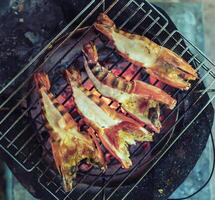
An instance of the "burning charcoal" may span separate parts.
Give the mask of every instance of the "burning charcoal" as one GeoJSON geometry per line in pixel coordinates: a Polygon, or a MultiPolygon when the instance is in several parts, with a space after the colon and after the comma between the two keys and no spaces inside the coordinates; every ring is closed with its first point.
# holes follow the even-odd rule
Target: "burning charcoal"
{"type": "Polygon", "coordinates": [[[106,153],[105,155],[105,159],[108,165],[110,163],[112,158],[113,158],[111,154],[110,153],[106,153]]]}
{"type": "Polygon", "coordinates": [[[93,167],[92,164],[84,163],[79,166],[79,170],[83,172],[87,172],[88,171],[93,167]]]}

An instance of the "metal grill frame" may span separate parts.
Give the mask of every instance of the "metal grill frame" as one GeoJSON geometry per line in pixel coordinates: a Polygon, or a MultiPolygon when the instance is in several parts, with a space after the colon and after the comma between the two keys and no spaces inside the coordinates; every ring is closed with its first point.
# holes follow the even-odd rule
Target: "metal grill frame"
{"type": "MultiPolygon", "coordinates": [[[[160,28],[158,32],[154,35],[153,40],[157,38],[160,34],[164,33],[168,35],[161,45],[165,46],[170,40],[174,40],[175,45],[170,49],[174,51],[177,48],[184,48],[180,55],[182,58],[185,54],[189,54],[191,58],[188,62],[195,62],[198,70],[203,70],[203,75],[192,87],[189,91],[185,92],[186,96],[191,95],[199,84],[203,82],[207,85],[206,89],[199,93],[199,99],[206,95],[207,93],[215,83],[215,65],[197,48],[177,31],[169,32],[165,29],[168,25],[168,21],[165,16],[156,9],[153,5],[146,1],[130,0],[124,6],[113,18],[114,21],[122,14],[123,10],[128,8],[131,4],[136,6],[136,9],[143,12],[143,19],[130,30],[132,32],[147,19],[152,19],[153,21],[143,33],[144,36],[154,26],[159,26],[160,28]],[[181,44],[185,40],[187,47],[186,48],[181,44]],[[209,83],[204,82],[205,78],[210,79],[209,83]],[[160,19],[164,23],[160,25],[160,19]],[[190,53],[190,48],[191,50],[194,54],[190,53]]],[[[8,136],[13,125],[4,133],[0,132],[0,147],[24,169],[25,171],[37,174],[39,177],[38,181],[44,189],[48,191],[51,195],[57,199],[68,199],[72,197],[75,189],[79,183],[77,183],[72,191],[68,193],[64,192],[62,187],[57,179],[58,179],[59,175],[50,170],[50,166],[45,166],[41,159],[33,163],[27,162],[33,154],[39,149],[40,145],[27,155],[24,151],[24,147],[29,146],[33,139],[36,139],[36,133],[32,134],[21,148],[16,146],[16,141],[28,127],[31,124],[28,125],[18,134],[11,140],[8,136]],[[53,177],[48,183],[45,177],[49,177],[53,177]],[[3,140],[9,141],[7,145],[4,145],[3,140]],[[11,149],[12,147],[16,149],[15,153],[11,149]],[[23,160],[20,159],[20,154],[23,158],[23,160]]],[[[45,62],[48,57],[44,59],[44,56],[51,46],[53,46],[60,37],[69,31],[68,35],[60,44],[56,49],[57,50],[68,38],[72,37],[76,30],[82,26],[95,12],[99,13],[103,10],[107,14],[118,4],[119,0],[116,0],[111,3],[107,0],[92,0],[80,13],[77,17],[73,20],[28,64],[22,69],[0,92],[1,96],[11,85],[30,68],[34,68],[32,74],[42,68],[43,62],[38,65],[38,61],[43,60],[45,62]],[[74,27],[74,25],[78,22],[79,16],[83,18],[82,22],[74,27]],[[107,4],[111,4],[107,8],[107,4]]],[[[165,148],[157,160],[146,171],[124,196],[124,200],[140,182],[149,171],[174,144],[214,99],[215,95],[210,97],[210,99],[196,116],[186,126],[169,146],[165,148]]],[[[12,110],[8,112],[2,120],[1,118],[0,125],[7,119],[9,115],[13,113],[26,98],[31,95],[34,88],[33,86],[26,94],[15,106],[12,110]]],[[[25,84],[29,84],[30,76],[25,82],[21,83],[13,93],[3,102],[1,102],[0,108],[2,108],[14,97],[16,93],[20,91],[25,84]]],[[[106,187],[108,186],[109,180],[105,180],[104,186],[97,192],[93,199],[97,198],[104,193],[106,187]]],[[[126,180],[126,179],[115,188],[113,192],[106,199],[112,199],[115,193],[126,180]]],[[[23,113],[14,123],[18,123],[32,107],[28,107],[23,113]]],[[[93,185],[94,183],[86,188],[86,189],[78,199],[86,197],[87,193],[93,185]]],[[[135,14],[135,12],[119,27],[123,28],[126,24],[135,14]]],[[[179,107],[183,100],[182,100],[165,120],[168,120],[172,113],[174,113],[179,107]]],[[[183,116],[181,116],[172,128],[172,129],[182,120],[183,116]]],[[[162,137],[161,141],[165,139],[168,135],[168,133],[162,137]]],[[[139,166],[140,162],[134,167],[134,171],[139,166]]],[[[143,69],[139,69],[133,78],[142,70],[143,69]]],[[[47,150],[47,154],[51,154],[50,150],[47,150]]],[[[93,27],[89,27],[86,32],[90,30],[93,27]]],[[[173,96],[178,94],[178,90],[173,96]]],[[[96,37],[100,37],[99,33],[96,37]]],[[[145,156],[141,159],[144,160],[145,156]]],[[[67,98],[64,103],[68,100],[67,98]]],[[[56,64],[53,68],[57,66],[56,64]]],[[[133,170],[131,172],[132,175],[133,170]]]]}

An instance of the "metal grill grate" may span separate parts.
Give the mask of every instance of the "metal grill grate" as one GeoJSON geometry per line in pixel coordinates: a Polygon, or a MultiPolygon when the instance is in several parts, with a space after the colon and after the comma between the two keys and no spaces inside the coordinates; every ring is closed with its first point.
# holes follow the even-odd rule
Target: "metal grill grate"
{"type": "MultiPolygon", "coordinates": [[[[39,177],[38,181],[44,189],[48,191],[53,196],[58,199],[100,199],[105,195],[107,199],[116,199],[116,194],[119,199],[126,198],[142,180],[146,174],[158,161],[165,152],[169,150],[179,137],[186,132],[187,129],[195,123],[197,119],[215,97],[214,95],[205,103],[197,113],[193,113],[193,120],[185,122],[184,127],[171,141],[171,143],[160,151],[158,156],[150,166],[146,167],[145,172],[132,187],[125,193],[121,194],[117,193],[121,186],[138,167],[144,163],[146,156],[156,150],[161,142],[167,139],[178,124],[183,120],[185,113],[192,109],[214,86],[215,82],[215,76],[214,65],[210,60],[188,41],[177,31],[170,32],[167,30],[168,24],[168,20],[154,7],[146,1],[130,0],[124,5],[118,1],[92,1],[82,11],[47,47],[8,83],[0,92],[1,96],[10,93],[4,101],[0,102],[0,108],[9,109],[0,120],[0,147],[22,166],[26,171],[34,173],[39,177]],[[87,178],[88,174],[84,175],[79,179],[71,192],[65,193],[61,185],[60,178],[57,172],[53,168],[54,164],[46,164],[44,157],[52,157],[51,150],[47,147],[41,158],[35,155],[41,155],[44,148],[45,139],[43,140],[43,135],[38,139],[38,134],[42,134],[43,123],[39,120],[40,112],[33,119],[29,118],[31,109],[38,103],[37,98],[32,104],[28,105],[35,86],[31,84],[31,79],[34,72],[45,68],[50,75],[61,65],[70,66],[81,56],[81,52],[74,56],[70,63],[63,63],[64,58],[73,52],[78,45],[80,41],[86,39],[88,32],[92,30],[91,26],[87,28],[79,39],[72,45],[50,66],[45,65],[52,55],[58,52],[66,41],[73,36],[77,29],[81,28],[93,23],[100,12],[104,10],[113,19],[120,28],[124,28],[132,32],[137,32],[147,36],[151,39],[174,51],[198,69],[201,78],[195,82],[190,90],[183,93],[183,97],[179,100],[176,108],[164,119],[162,123],[166,123],[171,116],[178,113],[182,104],[192,95],[198,96],[192,104],[187,105],[184,113],[179,116],[174,126],[163,134],[158,143],[154,144],[152,149],[148,152],[143,157],[126,175],[121,183],[113,190],[106,190],[111,180],[118,172],[120,168],[113,171],[111,176],[105,178],[101,188],[93,188],[97,181],[99,176],[105,175],[102,173],[95,177],[91,184],[87,185],[82,184],[84,179],[87,178]],[[35,132],[35,121],[41,124],[41,128],[35,132]],[[207,88],[199,91],[199,87],[203,82],[207,88]],[[67,33],[67,38],[57,40],[67,33]],[[55,46],[54,50],[50,52],[51,46],[55,46]],[[23,77],[29,77],[21,83],[23,77]],[[94,189],[94,195],[89,191],[94,189]],[[16,90],[12,89],[16,84],[16,90]],[[10,122],[10,126],[8,128],[8,122],[10,122]],[[20,93],[25,95],[19,96],[20,93]]],[[[105,47],[106,42],[100,34],[97,34],[94,39],[100,41],[105,47]]],[[[132,79],[133,79],[140,73],[144,73],[142,68],[138,68],[132,79]]],[[[182,92],[175,90],[171,94],[176,98],[182,92]]],[[[122,70],[121,75],[132,65],[130,63],[122,70]]],[[[120,61],[120,59],[109,68],[114,69],[120,61]]],[[[104,59],[108,59],[116,51],[114,50],[104,59]]],[[[148,75],[144,74],[143,80],[148,82],[148,75]]],[[[53,82],[57,83],[61,79],[58,76],[53,82]]],[[[168,86],[164,86],[163,90],[169,91],[168,86]]],[[[62,91],[66,89],[66,86],[56,95],[60,95],[62,91]]],[[[138,145],[136,151],[142,146],[138,145]]],[[[64,103],[68,100],[67,98],[64,103]]]]}

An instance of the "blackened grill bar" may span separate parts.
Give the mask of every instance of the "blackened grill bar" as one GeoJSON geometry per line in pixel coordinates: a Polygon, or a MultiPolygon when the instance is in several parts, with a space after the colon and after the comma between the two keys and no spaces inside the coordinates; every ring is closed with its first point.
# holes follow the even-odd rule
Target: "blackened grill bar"
{"type": "MultiPolygon", "coordinates": [[[[164,124],[175,112],[179,112],[180,106],[184,104],[184,100],[190,95],[194,93],[199,86],[209,75],[213,77],[213,70],[214,64],[210,69],[203,63],[210,62],[206,57],[199,52],[193,56],[189,50],[183,42],[185,39],[177,31],[169,32],[167,29],[169,23],[165,16],[164,16],[146,1],[140,4],[131,0],[124,5],[116,15],[111,18],[114,20],[119,20],[123,23],[118,27],[122,28],[127,25],[127,23],[135,17],[136,13],[141,11],[143,17],[131,29],[131,25],[128,29],[132,32],[134,31],[145,21],[151,19],[152,23],[148,24],[144,28],[144,34],[150,33],[151,37],[155,40],[164,33],[168,35],[163,41],[159,41],[162,45],[166,45],[171,39],[174,43],[174,46],[170,49],[174,50],[179,47],[184,50],[179,54],[180,56],[189,55],[189,62],[195,65],[197,69],[203,68],[207,71],[192,87],[183,97],[183,94],[177,106],[163,121],[164,124]],[[126,9],[133,9],[134,5],[136,6],[134,12],[125,20],[120,19],[121,16],[126,9]],[[155,26],[159,26],[159,30],[151,35],[151,31],[155,26]],[[202,63],[198,58],[198,54],[199,54],[206,59],[202,63]],[[163,26],[159,23],[162,18],[163,26]],[[156,14],[156,17],[151,17],[156,14]]],[[[25,163],[17,159],[17,161],[24,169],[33,172],[38,171],[39,182],[45,190],[46,190],[52,195],[57,198],[73,198],[75,192],[78,188],[80,183],[92,175],[87,173],[83,175],[71,192],[67,194],[63,191],[59,181],[58,175],[56,171],[53,171],[53,163],[48,163],[48,167],[43,168],[44,158],[42,157],[34,161],[30,168],[26,168],[25,166],[28,161],[37,151],[35,149],[27,155],[24,151],[25,147],[31,145],[33,138],[37,138],[40,131],[43,127],[42,123],[39,128],[27,139],[21,148],[17,148],[14,159],[21,153],[25,155],[25,163]],[[50,172],[55,175],[52,178],[48,177],[49,183],[46,182],[45,175],[50,172]],[[53,183],[57,189],[50,188],[53,183]]],[[[95,179],[92,184],[89,184],[77,199],[85,199],[88,194],[88,191],[95,190],[93,184],[96,184],[100,176],[103,177],[102,187],[93,194],[95,194],[94,199],[106,190],[106,187],[116,175],[120,167],[109,177],[106,177],[102,174],[94,177],[95,179]]],[[[55,70],[67,54],[72,51],[87,34],[87,33],[93,29],[90,27],[82,33],[80,38],[66,52],[51,68],[47,70],[50,73],[55,70]]],[[[185,117],[187,112],[191,109],[192,110],[193,105],[197,104],[207,92],[214,83],[213,81],[207,88],[202,90],[201,94],[197,100],[192,103],[186,111],[179,118],[173,126],[174,128],[185,117]]],[[[45,59],[41,59],[42,63],[35,71],[44,67],[52,55],[56,52],[61,49],[61,45],[68,39],[72,37],[73,34],[69,34],[69,36],[61,42],[59,46],[46,57],[46,55],[41,54],[45,59]]],[[[15,134],[17,137],[10,141],[6,147],[1,145],[8,153],[10,156],[10,147],[15,145],[15,143],[22,135],[30,124],[28,124],[23,130],[15,134]]],[[[100,11],[98,9],[104,4],[101,0],[89,14],[86,18],[90,18],[94,14],[98,15],[100,11]]],[[[115,6],[119,6],[119,1],[114,1],[108,9],[106,13],[110,13],[115,9],[115,6]]],[[[1,134],[0,143],[5,139],[8,140],[7,136],[11,131],[14,125],[12,124],[12,128],[7,130],[5,133],[1,134]]],[[[151,153],[152,149],[142,157],[140,162],[136,164],[132,170],[129,172],[129,176],[133,173],[134,169],[138,167],[147,154],[151,153]]],[[[5,106],[19,90],[16,90],[1,105],[1,107],[5,106]]],[[[19,120],[14,122],[17,123],[23,118],[28,111],[32,110],[33,104],[31,104],[26,109],[19,120]]],[[[168,137],[168,134],[164,134],[160,141],[154,146],[154,149],[164,140],[168,137]]],[[[104,40],[100,34],[97,34],[93,40],[99,40],[104,43],[104,40]]],[[[112,198],[117,189],[121,189],[122,181],[112,194],[109,194],[108,199],[112,198]]],[[[109,69],[113,69],[116,65],[121,63],[121,58],[114,63],[113,63],[109,69]]],[[[38,123],[34,121],[40,116],[40,113],[31,119],[31,124],[38,123]]],[[[128,65],[121,71],[120,76],[132,65],[129,62],[128,65]]],[[[45,156],[52,157],[50,150],[46,148],[45,156]]],[[[23,100],[29,97],[34,88],[33,86],[28,94],[23,97],[23,100]]],[[[13,113],[13,109],[11,112],[5,115],[1,122],[3,123],[9,115],[13,113]]],[[[140,73],[142,72],[142,69],[137,69],[137,71],[132,78],[133,79],[140,73]]],[[[177,90],[171,95],[176,97],[180,95],[180,91],[177,90]]],[[[44,146],[44,141],[40,141],[37,147],[38,149],[44,146]]],[[[111,55],[115,53],[114,49],[105,58],[107,61],[111,55]]],[[[67,85],[61,89],[56,96],[60,95],[67,87],[67,85]]],[[[18,89],[20,89],[26,84],[28,84],[28,80],[19,86],[18,89]]],[[[213,99],[212,97],[209,101],[205,102],[205,106],[210,104],[213,99]]],[[[74,30],[81,26],[84,22],[83,20],[74,30]]],[[[56,84],[60,77],[57,77],[53,83],[56,84]]],[[[148,76],[146,74],[142,80],[147,80],[148,76]]],[[[23,103],[21,101],[15,105],[17,107],[23,103]]],[[[80,53],[73,61],[77,60],[81,55],[80,53]]],[[[62,103],[64,104],[71,98],[69,97],[62,103]]],[[[37,98],[33,103],[38,103],[37,98]]],[[[189,46],[194,47],[188,41],[189,46]]],[[[8,85],[1,92],[7,89],[8,85]]],[[[181,133],[185,132],[185,128],[181,132],[181,133]]],[[[106,40],[103,46],[107,44],[106,40]]],[[[128,190],[126,196],[130,191],[132,190],[128,190]]],[[[72,63],[67,64],[69,67],[72,63]]],[[[163,89],[167,88],[166,84],[163,89]]],[[[141,148],[141,144],[137,149],[141,148]]],[[[140,182],[138,180],[135,185],[140,182]]],[[[92,1],[90,5],[93,5],[92,1]]],[[[71,32],[75,34],[75,31],[71,32]]],[[[53,41],[52,44],[56,44],[53,41]]],[[[72,113],[73,110],[69,111],[72,113]]],[[[142,181],[143,176],[141,178],[142,181]]]]}

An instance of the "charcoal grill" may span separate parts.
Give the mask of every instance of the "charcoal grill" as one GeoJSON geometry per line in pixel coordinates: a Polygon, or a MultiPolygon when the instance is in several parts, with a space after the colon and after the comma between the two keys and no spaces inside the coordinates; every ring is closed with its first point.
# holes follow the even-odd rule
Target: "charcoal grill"
{"type": "MultiPolygon", "coordinates": [[[[203,127],[208,127],[202,132],[210,132],[213,120],[213,109],[211,104],[215,96],[208,97],[208,92],[214,87],[215,79],[214,65],[206,56],[179,33],[166,16],[159,11],[156,7],[146,1],[138,0],[131,0],[126,2],[118,1],[111,1],[95,0],[90,2],[41,52],[12,79],[0,90],[1,98],[1,108],[3,113],[0,119],[0,147],[26,171],[32,173],[36,178],[38,187],[47,192],[47,197],[59,199],[127,199],[136,191],[136,187],[144,182],[144,178],[147,174],[174,144],[189,131],[193,131],[197,132],[203,127]],[[143,151],[135,162],[131,170],[127,171],[120,169],[120,166],[113,162],[114,168],[105,173],[98,172],[93,169],[87,172],[79,172],[76,184],[71,192],[65,193],[61,185],[60,177],[54,166],[51,150],[47,143],[47,136],[41,116],[40,111],[36,112],[37,109],[38,99],[34,97],[35,86],[32,82],[32,77],[35,72],[42,70],[46,72],[50,75],[53,84],[58,89],[54,90],[57,97],[62,94],[68,87],[63,81],[60,71],[72,65],[80,66],[81,51],[82,43],[91,40],[93,40],[100,44],[100,49],[108,50],[103,59],[103,62],[112,59],[115,54],[115,50],[107,48],[108,42],[104,37],[94,30],[92,24],[100,12],[105,12],[116,22],[117,26],[126,30],[147,36],[156,42],[174,51],[186,60],[197,69],[201,78],[192,84],[192,88],[188,91],[180,91],[165,85],[161,87],[177,99],[178,103],[175,109],[166,115],[162,122],[164,127],[161,134],[156,137],[156,141],[145,151],[143,151]],[[174,115],[175,121],[171,126],[166,125],[174,115]],[[57,87],[59,84],[64,86],[57,87]]],[[[149,78],[141,68],[136,67],[136,71],[131,80],[141,74],[141,79],[147,82],[149,78]]],[[[115,56],[109,69],[117,68],[123,60],[119,57],[115,56]]],[[[138,144],[132,152],[131,158],[136,158],[139,151],[142,147],[142,144],[138,144]]],[[[131,63],[127,63],[119,74],[122,75],[131,67],[131,63]]],[[[71,98],[68,95],[63,102],[66,103],[71,98]]],[[[138,195],[135,194],[131,199],[138,199],[138,195]]],[[[160,83],[155,81],[155,85],[160,83]]],[[[73,110],[71,107],[71,114],[73,110]]]]}

